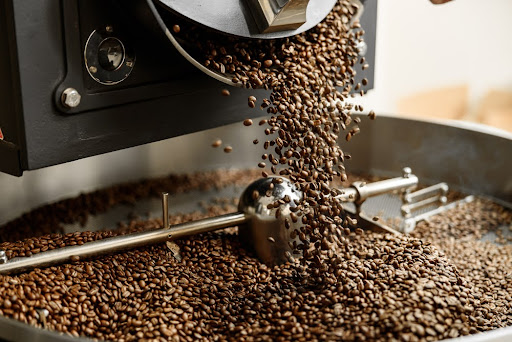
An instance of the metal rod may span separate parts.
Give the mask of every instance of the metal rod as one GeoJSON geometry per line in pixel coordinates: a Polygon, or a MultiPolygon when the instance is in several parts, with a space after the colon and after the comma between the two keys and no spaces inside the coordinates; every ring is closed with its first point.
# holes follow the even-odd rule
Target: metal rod
{"type": "Polygon", "coordinates": [[[70,246],[35,254],[29,257],[22,257],[10,259],[5,263],[0,265],[0,274],[5,274],[18,273],[38,267],[44,267],[100,255],[105,254],[110,254],[119,251],[163,242],[168,240],[172,240],[191,235],[243,224],[249,220],[245,213],[237,212],[236,213],[228,214],[196,221],[179,224],[171,227],[125,235],[108,238],[91,242],[78,246],[70,246]]]}
{"type": "Polygon", "coordinates": [[[162,195],[162,206],[163,224],[163,228],[168,228],[170,227],[169,220],[169,206],[168,201],[169,195],[167,192],[163,192],[162,195]]]}
{"type": "Polygon", "coordinates": [[[417,186],[418,182],[418,178],[414,175],[411,174],[406,177],[399,177],[371,183],[355,182],[348,188],[343,190],[343,194],[336,196],[339,200],[345,201],[364,202],[367,198],[398,190],[403,190],[417,186]]]}
{"type": "Polygon", "coordinates": [[[363,228],[367,228],[380,230],[385,233],[390,233],[396,235],[401,235],[401,233],[385,224],[374,220],[365,214],[363,213],[359,213],[351,208],[347,207],[343,208],[349,213],[355,216],[359,219],[358,222],[363,228]]]}
{"type": "Polygon", "coordinates": [[[407,218],[411,215],[412,212],[417,211],[428,206],[439,203],[439,204],[443,204],[447,202],[447,197],[441,194],[428,198],[422,200],[417,202],[406,204],[404,204],[401,208],[401,214],[407,218]]]}
{"type": "Polygon", "coordinates": [[[460,200],[455,201],[446,205],[441,206],[435,209],[425,213],[418,215],[413,218],[415,222],[420,222],[418,221],[424,220],[432,216],[454,208],[461,204],[473,202],[475,198],[473,195],[470,195],[460,200]]]}
{"type": "Polygon", "coordinates": [[[450,209],[454,208],[460,204],[465,203],[469,203],[473,201],[475,196],[469,195],[463,199],[456,201],[446,205],[440,206],[435,209],[416,216],[410,217],[403,220],[399,228],[400,231],[404,233],[409,233],[413,231],[417,223],[430,217],[438,214],[450,209]]]}
{"type": "Polygon", "coordinates": [[[418,190],[412,193],[406,194],[404,197],[404,202],[408,203],[412,203],[417,202],[427,197],[432,196],[437,194],[446,195],[449,189],[448,185],[444,182],[442,183],[436,184],[420,190],[418,190]]]}

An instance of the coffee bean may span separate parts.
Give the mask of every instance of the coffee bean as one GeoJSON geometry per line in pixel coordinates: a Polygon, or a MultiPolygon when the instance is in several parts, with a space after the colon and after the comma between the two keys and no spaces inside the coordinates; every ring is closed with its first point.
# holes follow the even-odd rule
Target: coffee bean
{"type": "MultiPolygon", "coordinates": [[[[30,302],[37,301],[51,313],[46,319],[48,329],[101,339],[147,339],[178,336],[180,331],[195,338],[221,339],[243,329],[247,338],[260,336],[262,329],[274,340],[295,336],[299,340],[331,340],[342,330],[345,338],[378,340],[382,338],[400,340],[405,336],[412,340],[460,336],[512,324],[508,299],[512,285],[499,270],[512,260],[509,246],[479,241],[482,232],[512,223],[512,211],[483,199],[478,199],[418,224],[411,236],[384,235],[355,228],[355,235],[349,228],[346,237],[335,232],[328,237],[305,234],[306,229],[289,226],[290,234],[332,253],[332,258],[323,257],[321,253],[312,254],[315,261],[309,264],[298,262],[289,251],[286,255],[291,262],[269,269],[241,247],[236,235],[231,232],[208,233],[178,240],[183,261],[169,258],[166,244],[151,246],[85,261],[39,269],[17,276],[0,275],[0,311],[2,315],[38,325],[41,320],[30,302]],[[285,318],[294,328],[268,320],[269,316],[285,318]],[[482,301],[487,292],[497,295],[482,301]],[[119,331],[121,322],[131,328],[119,331]]],[[[174,176],[133,184],[115,193],[122,198],[126,193],[161,187],[164,180],[168,181],[168,187],[180,192],[199,189],[207,185],[221,188],[233,184],[245,184],[259,175],[257,170],[223,171],[187,176],[187,183],[174,176]]],[[[16,242],[3,242],[0,249],[13,251],[13,258],[32,246],[58,248],[84,240],[93,241],[115,235],[157,228],[153,220],[136,219],[112,232],[82,232],[34,237],[16,242]]],[[[328,212],[335,209],[322,202],[318,207],[317,222],[311,220],[313,213],[301,210],[290,216],[290,222],[300,214],[311,224],[329,221],[328,212]]],[[[236,211],[236,206],[227,199],[207,208],[208,216],[236,211]]],[[[201,218],[206,214],[172,215],[173,224],[201,218]]],[[[110,191],[101,190],[80,205],[95,203],[110,191]]],[[[336,224],[338,232],[344,233],[344,228],[336,224]]],[[[312,193],[319,189],[310,188],[304,193],[312,193]]],[[[301,250],[296,241],[292,248],[301,250]]],[[[284,197],[281,202],[286,203],[291,199],[284,197]]]]}
{"type": "Polygon", "coordinates": [[[212,147],[216,148],[222,145],[222,140],[218,139],[216,140],[214,140],[211,145],[212,147]]]}
{"type": "MultiPolygon", "coordinates": [[[[357,47],[365,34],[359,23],[349,24],[357,9],[349,1],[340,1],[322,23],[304,33],[281,40],[249,40],[222,36],[178,19],[184,40],[196,43],[198,58],[208,68],[227,75],[244,88],[265,88],[271,95],[261,100],[261,107],[270,115],[259,123],[266,135],[264,147],[273,174],[287,176],[304,195],[304,200],[295,202],[287,226],[298,239],[289,244],[297,258],[286,252],[289,263],[273,268],[266,267],[243,249],[233,232],[210,233],[179,240],[181,263],[171,256],[165,244],[142,248],[88,261],[75,260],[71,264],[38,270],[18,277],[2,276],[1,314],[20,320],[40,324],[27,303],[37,300],[52,311],[47,327],[74,335],[113,340],[153,340],[163,336],[175,339],[246,340],[261,338],[271,340],[437,340],[510,325],[510,288],[502,269],[511,254],[486,252],[484,246],[474,255],[477,238],[492,224],[511,217],[506,212],[501,219],[477,210],[458,215],[452,214],[433,228],[419,224],[412,237],[383,235],[360,229],[357,220],[346,216],[332,186],[348,178],[343,161],[350,158],[338,144],[339,136],[349,140],[360,132],[358,119],[352,119],[351,113],[364,111],[362,105],[347,103],[369,80],[356,84],[356,65],[368,68],[357,47]],[[476,212],[487,218],[478,228],[470,221],[476,212]],[[453,246],[454,237],[463,237],[464,250],[453,246]],[[463,220],[471,229],[454,230],[463,220]],[[465,245],[467,236],[475,237],[471,245],[465,245]],[[87,264],[95,271],[91,276],[87,264]],[[499,294],[489,299],[488,293],[499,294]],[[6,308],[6,297],[11,307],[6,308]]],[[[65,212],[58,205],[48,212],[38,211],[21,219],[9,227],[16,236],[37,226],[39,236],[49,233],[62,222],[85,220],[90,211],[95,213],[118,203],[132,203],[166,185],[182,193],[195,176],[159,181],[144,191],[142,186],[118,188],[106,196],[86,196],[75,201],[76,205],[65,212]]],[[[113,232],[80,232],[69,235],[46,235],[45,239],[29,236],[30,240],[5,246],[9,257],[24,256],[45,250],[80,244],[123,233],[156,228],[162,222],[134,220],[113,232]]],[[[206,188],[234,182],[229,171],[208,176],[201,184],[206,188]]],[[[267,205],[279,219],[285,199],[267,205]]],[[[225,202],[205,209],[209,215],[225,213],[225,202]]],[[[188,221],[200,214],[173,217],[174,223],[188,221]]],[[[248,106],[255,109],[257,98],[249,95],[248,106]]],[[[225,152],[233,150],[226,145],[225,152]]]]}

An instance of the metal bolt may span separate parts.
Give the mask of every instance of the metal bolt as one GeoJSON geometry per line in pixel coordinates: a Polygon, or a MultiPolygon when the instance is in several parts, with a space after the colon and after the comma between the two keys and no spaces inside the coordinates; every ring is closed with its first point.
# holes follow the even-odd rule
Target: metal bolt
{"type": "Polygon", "coordinates": [[[77,107],[80,103],[81,99],[81,96],[76,89],[72,88],[66,88],[62,93],[61,97],[61,101],[64,106],[68,108],[73,108],[77,107]]]}
{"type": "Polygon", "coordinates": [[[163,228],[168,228],[170,227],[169,222],[169,206],[168,201],[169,195],[167,192],[163,192],[162,195],[162,203],[163,223],[163,228]]]}
{"type": "Polygon", "coordinates": [[[403,175],[404,178],[409,178],[412,173],[412,171],[410,167],[405,167],[402,169],[403,175]]]}
{"type": "Polygon", "coordinates": [[[91,66],[90,65],[89,70],[91,73],[96,73],[97,72],[97,68],[95,66],[91,66]]]}
{"type": "Polygon", "coordinates": [[[357,43],[356,47],[360,56],[365,56],[366,53],[368,48],[367,44],[363,41],[361,41],[357,43]]]}
{"type": "Polygon", "coordinates": [[[111,26],[106,26],[105,30],[107,31],[105,32],[112,33],[113,31],[113,27],[111,26]]]}
{"type": "Polygon", "coordinates": [[[0,264],[4,264],[8,262],[8,260],[6,254],[4,250],[0,250],[0,264]]]}

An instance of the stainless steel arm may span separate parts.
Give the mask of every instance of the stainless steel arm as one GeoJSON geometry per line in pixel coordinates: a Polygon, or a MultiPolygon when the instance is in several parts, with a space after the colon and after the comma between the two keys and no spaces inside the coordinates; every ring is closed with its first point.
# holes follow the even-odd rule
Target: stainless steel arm
{"type": "Polygon", "coordinates": [[[33,255],[29,257],[22,257],[10,259],[6,263],[0,264],[0,274],[20,273],[38,267],[44,267],[72,261],[76,259],[92,257],[104,254],[108,254],[123,250],[159,243],[180,238],[184,236],[192,235],[238,225],[245,223],[248,219],[244,213],[236,212],[236,213],[179,224],[171,227],[126,235],[122,235],[91,242],[78,246],[71,246],[48,251],[33,255]]]}
{"type": "MultiPolygon", "coordinates": [[[[0,253],[0,274],[18,273],[38,267],[43,267],[102,255],[177,239],[182,237],[234,226],[245,224],[251,221],[251,229],[261,233],[263,222],[275,221],[271,226],[276,232],[283,230],[280,220],[276,220],[273,215],[266,213],[255,213],[256,209],[265,207],[269,203],[274,201],[278,198],[269,198],[265,195],[267,188],[259,189],[260,181],[256,181],[245,191],[251,195],[256,189],[260,195],[249,207],[242,206],[238,212],[175,225],[171,227],[168,226],[168,193],[162,194],[163,228],[155,230],[114,237],[96,241],[77,246],[70,246],[40,253],[27,257],[21,257],[7,260],[5,253],[0,253]]],[[[357,207],[368,197],[395,190],[405,190],[417,185],[418,179],[408,170],[403,177],[395,178],[367,184],[357,183],[348,188],[343,190],[343,194],[337,196],[343,201],[354,201],[357,207]]],[[[275,193],[283,195],[285,191],[299,199],[303,196],[298,196],[292,189],[292,185],[280,184],[285,190],[275,193]]],[[[254,244],[267,243],[267,235],[250,241],[254,244]]],[[[273,183],[267,179],[262,180],[268,180],[264,184],[273,183]]]]}
{"type": "Polygon", "coordinates": [[[410,168],[404,168],[403,173],[403,177],[399,177],[371,183],[355,182],[348,188],[343,190],[343,194],[337,196],[337,198],[343,201],[353,201],[357,204],[364,202],[367,198],[390,192],[397,190],[405,190],[415,188],[418,184],[418,178],[412,174],[410,168]]]}

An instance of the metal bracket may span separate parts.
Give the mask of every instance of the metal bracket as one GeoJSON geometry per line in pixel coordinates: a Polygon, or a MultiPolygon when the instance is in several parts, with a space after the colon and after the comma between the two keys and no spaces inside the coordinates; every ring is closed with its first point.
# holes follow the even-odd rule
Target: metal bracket
{"type": "Polygon", "coordinates": [[[404,219],[398,228],[400,232],[404,233],[408,233],[412,232],[415,228],[418,222],[425,220],[430,217],[439,214],[443,212],[454,208],[461,204],[468,203],[472,202],[475,198],[472,194],[463,199],[449,203],[450,204],[440,206],[435,209],[429,211],[415,216],[404,219]]]}

